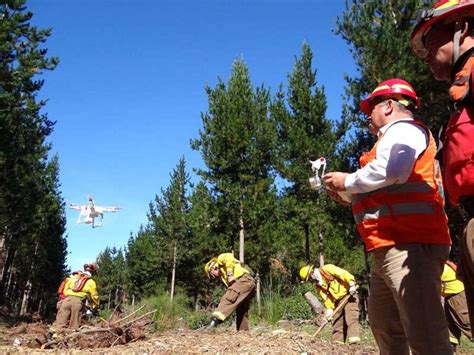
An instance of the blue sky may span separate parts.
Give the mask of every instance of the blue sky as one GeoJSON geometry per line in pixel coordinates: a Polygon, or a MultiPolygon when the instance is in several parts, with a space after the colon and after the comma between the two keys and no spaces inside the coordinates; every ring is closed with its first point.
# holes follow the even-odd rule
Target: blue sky
{"type": "Polygon", "coordinates": [[[344,9],[344,0],[292,0],[216,1],[104,0],[29,0],[26,7],[34,13],[32,24],[41,28],[50,27],[54,30],[46,45],[49,54],[59,57],[60,63],[56,70],[42,74],[45,84],[39,96],[49,100],[43,112],[57,122],[50,139],[60,160],[60,179],[62,195],[67,203],[85,204],[88,195],[93,195],[96,204],[121,206],[124,210],[104,216],[104,227],[93,229],[89,226],[76,224],[77,211],[67,209],[68,263],[72,269],[79,268],[84,262],[93,261],[106,246],[122,247],[146,220],[147,204],[169,184],[169,175],[181,156],[185,156],[190,174],[196,179],[191,168],[203,166],[199,153],[191,150],[189,140],[197,137],[202,124],[200,114],[207,110],[207,97],[204,91],[206,83],[214,87],[218,76],[227,81],[234,60],[241,57],[247,63],[254,85],[263,84],[275,93],[280,83],[285,83],[296,56],[300,56],[302,43],[307,42],[313,50],[318,83],[324,86],[328,101],[328,117],[339,118],[344,87],[344,74],[354,75],[355,67],[346,42],[332,33],[337,17],[344,9]]]}

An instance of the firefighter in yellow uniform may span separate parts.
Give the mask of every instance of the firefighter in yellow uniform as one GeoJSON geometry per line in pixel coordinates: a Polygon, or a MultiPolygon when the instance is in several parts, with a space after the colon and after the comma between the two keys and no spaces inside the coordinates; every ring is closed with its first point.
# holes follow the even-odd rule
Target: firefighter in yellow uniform
{"type": "Polygon", "coordinates": [[[96,267],[95,264],[87,264],[83,266],[85,271],[71,276],[67,281],[64,288],[64,295],[65,297],[56,316],[56,320],[55,321],[50,329],[50,333],[55,333],[63,328],[77,329],[80,327],[82,312],[86,298],[89,297],[92,305],[92,310],[94,311],[98,310],[99,300],[99,296],[95,282],[92,278],[92,273],[96,271],[96,267]]]}
{"type": "Polygon", "coordinates": [[[227,288],[226,292],[221,299],[219,304],[211,316],[213,317],[207,328],[210,329],[223,322],[235,309],[236,313],[236,327],[238,331],[245,331],[249,330],[248,312],[252,298],[255,294],[255,290],[256,284],[254,279],[248,270],[242,266],[232,253],[224,253],[214,257],[204,267],[205,271],[208,276],[217,279],[219,277],[227,288]]]}
{"type": "Polygon", "coordinates": [[[456,276],[456,267],[453,263],[448,261],[444,266],[444,269],[441,278],[441,292],[444,299],[444,307],[446,318],[448,322],[449,336],[450,341],[454,348],[459,345],[460,339],[462,333],[469,339],[472,341],[471,334],[471,327],[467,305],[466,296],[464,290],[464,285],[456,276]]]}
{"type": "Polygon", "coordinates": [[[332,320],[332,325],[333,329],[332,334],[333,341],[340,343],[345,343],[347,339],[349,344],[355,344],[360,342],[359,331],[359,313],[357,291],[357,287],[354,276],[347,271],[332,264],[327,264],[319,268],[315,268],[314,265],[308,265],[301,268],[299,274],[303,282],[310,281],[314,282],[315,286],[322,301],[326,309],[325,315],[328,320],[332,320]],[[337,314],[333,314],[335,309],[339,303],[348,293],[350,295],[347,303],[341,311],[337,314]]]}

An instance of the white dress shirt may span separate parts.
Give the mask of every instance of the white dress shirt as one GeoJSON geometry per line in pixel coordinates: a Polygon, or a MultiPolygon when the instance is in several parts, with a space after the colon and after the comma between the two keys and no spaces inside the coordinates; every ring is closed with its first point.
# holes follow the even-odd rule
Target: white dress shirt
{"type": "Polygon", "coordinates": [[[370,192],[394,184],[402,184],[406,182],[412,171],[415,163],[420,154],[424,152],[428,145],[429,139],[428,132],[423,128],[415,124],[413,119],[407,118],[392,122],[379,129],[378,136],[383,136],[377,146],[376,151],[376,158],[357,171],[347,176],[345,180],[345,188],[349,194],[370,192]]]}

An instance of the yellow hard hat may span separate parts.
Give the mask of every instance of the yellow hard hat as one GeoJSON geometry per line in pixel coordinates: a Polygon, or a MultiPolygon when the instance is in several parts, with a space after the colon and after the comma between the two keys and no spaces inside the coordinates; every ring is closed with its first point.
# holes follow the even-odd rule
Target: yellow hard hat
{"type": "Polygon", "coordinates": [[[308,281],[312,271],[313,271],[314,267],[314,265],[307,265],[303,267],[302,267],[299,272],[299,275],[302,281],[308,281]]]}
{"type": "Polygon", "coordinates": [[[213,257],[205,264],[204,269],[206,274],[209,275],[210,272],[214,267],[217,263],[217,257],[213,257]]]}

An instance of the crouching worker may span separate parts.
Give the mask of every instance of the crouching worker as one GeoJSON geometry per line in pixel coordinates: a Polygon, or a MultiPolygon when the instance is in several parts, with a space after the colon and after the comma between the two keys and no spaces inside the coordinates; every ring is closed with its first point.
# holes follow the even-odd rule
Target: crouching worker
{"type": "Polygon", "coordinates": [[[462,332],[472,342],[471,333],[471,326],[469,318],[468,308],[464,289],[464,285],[456,276],[456,265],[449,261],[444,264],[444,269],[441,278],[441,292],[444,299],[444,311],[448,322],[449,338],[454,351],[457,345],[459,345],[462,332]]]}
{"type": "Polygon", "coordinates": [[[359,311],[358,304],[357,287],[354,276],[347,271],[331,264],[327,264],[319,268],[315,268],[314,265],[308,265],[301,268],[299,274],[303,282],[309,281],[314,283],[320,297],[326,309],[325,315],[328,320],[332,320],[332,337],[333,341],[344,344],[347,340],[349,344],[355,344],[360,342],[359,331],[359,311]],[[334,311],[347,294],[349,298],[345,306],[334,315],[334,311]]]}
{"type": "Polygon", "coordinates": [[[82,311],[87,297],[89,297],[94,311],[98,310],[99,300],[99,294],[98,294],[95,281],[92,279],[92,275],[97,269],[96,265],[91,263],[84,265],[84,271],[75,274],[68,278],[67,282],[65,283],[63,293],[65,297],[61,304],[57,314],[56,319],[50,329],[50,333],[55,334],[63,328],[68,328],[75,330],[79,328],[81,323],[82,311]]]}
{"type": "Polygon", "coordinates": [[[232,253],[224,253],[214,257],[205,265],[205,271],[208,276],[215,279],[220,278],[227,288],[226,292],[221,299],[218,306],[211,316],[213,317],[207,328],[208,330],[223,322],[235,309],[236,313],[236,327],[238,331],[245,331],[249,330],[248,312],[252,298],[254,297],[256,284],[254,279],[248,270],[243,267],[238,260],[234,257],[232,253]]]}

